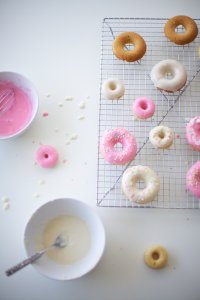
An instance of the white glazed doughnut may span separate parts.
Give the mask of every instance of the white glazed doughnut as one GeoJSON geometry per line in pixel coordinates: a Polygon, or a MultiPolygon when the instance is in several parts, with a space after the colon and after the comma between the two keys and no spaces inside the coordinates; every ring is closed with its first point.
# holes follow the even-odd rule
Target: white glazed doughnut
{"type": "Polygon", "coordinates": [[[151,79],[153,82],[156,88],[169,92],[175,92],[180,90],[185,84],[187,80],[187,75],[186,71],[181,63],[175,60],[171,59],[167,59],[159,62],[152,68],[151,75],[151,79]],[[166,76],[170,74],[170,78],[166,76]]]}
{"type": "Polygon", "coordinates": [[[139,204],[144,204],[153,201],[157,195],[160,189],[160,181],[159,177],[155,171],[146,166],[138,165],[139,166],[135,166],[125,169],[127,170],[123,173],[122,180],[122,190],[126,197],[131,201],[135,202],[139,204]],[[138,181],[143,181],[146,185],[144,189],[139,189],[137,186],[137,182],[140,182],[138,181]]]}
{"type": "Polygon", "coordinates": [[[124,85],[123,84],[120,80],[116,79],[109,79],[105,81],[102,86],[102,93],[106,99],[112,100],[119,99],[124,95],[125,89],[124,85]]]}
{"type": "Polygon", "coordinates": [[[170,128],[166,126],[160,125],[161,126],[157,126],[152,129],[149,134],[149,139],[152,144],[155,148],[164,149],[166,149],[170,147],[173,143],[174,138],[174,134],[171,128],[170,128]]]}

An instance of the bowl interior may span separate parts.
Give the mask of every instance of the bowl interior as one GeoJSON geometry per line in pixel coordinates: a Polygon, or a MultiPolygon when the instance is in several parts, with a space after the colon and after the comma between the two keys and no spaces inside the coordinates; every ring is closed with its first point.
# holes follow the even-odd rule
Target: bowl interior
{"type": "Polygon", "coordinates": [[[92,209],[87,205],[77,200],[65,198],[67,199],[58,199],[47,203],[40,207],[32,216],[26,227],[24,240],[26,251],[28,256],[32,255],[36,251],[38,239],[42,234],[46,225],[53,219],[61,215],[67,215],[81,218],[87,224],[91,238],[91,243],[89,253],[82,259],[76,263],[65,265],[57,264],[46,255],[32,265],[41,273],[50,278],[61,280],[67,280],[80,277],[92,270],[98,262],[103,254],[105,243],[105,235],[104,228],[100,219],[92,209]]]}
{"type": "Polygon", "coordinates": [[[16,133],[12,134],[13,135],[0,136],[0,139],[4,139],[12,137],[20,134],[30,125],[34,118],[37,112],[38,108],[38,95],[36,90],[34,86],[31,81],[22,75],[14,72],[0,72],[0,82],[5,81],[11,82],[12,83],[16,86],[23,90],[27,95],[29,100],[30,100],[32,107],[32,111],[31,116],[29,120],[24,126],[23,128],[16,133]]]}

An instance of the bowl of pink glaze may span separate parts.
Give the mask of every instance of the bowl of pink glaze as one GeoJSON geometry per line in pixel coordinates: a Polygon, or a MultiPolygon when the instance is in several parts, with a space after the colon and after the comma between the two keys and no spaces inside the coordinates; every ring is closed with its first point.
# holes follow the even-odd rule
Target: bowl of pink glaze
{"type": "Polygon", "coordinates": [[[38,108],[38,95],[34,86],[29,79],[20,74],[12,72],[0,72],[0,139],[6,139],[11,138],[23,133],[31,124],[37,112],[38,108]]]}

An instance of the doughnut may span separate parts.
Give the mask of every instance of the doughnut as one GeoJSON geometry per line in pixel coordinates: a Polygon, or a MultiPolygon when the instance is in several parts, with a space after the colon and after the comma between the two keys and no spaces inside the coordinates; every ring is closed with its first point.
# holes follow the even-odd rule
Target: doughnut
{"type": "Polygon", "coordinates": [[[150,168],[146,166],[138,165],[139,166],[135,166],[127,168],[123,174],[122,179],[122,190],[125,196],[131,201],[135,202],[139,204],[145,204],[154,200],[156,196],[157,196],[160,189],[160,181],[159,177],[155,171],[150,168]],[[143,181],[145,184],[145,188],[141,189],[136,186],[139,181],[143,181]]]}
{"type": "Polygon", "coordinates": [[[105,81],[102,86],[102,93],[105,98],[110,100],[119,99],[124,95],[125,89],[125,88],[122,82],[117,79],[109,79],[105,81]]]}
{"type": "Polygon", "coordinates": [[[119,59],[124,60],[128,62],[133,62],[138,60],[142,58],[144,55],[146,51],[146,44],[143,38],[138,34],[134,32],[123,32],[117,36],[113,42],[112,47],[114,55],[119,59]],[[135,47],[131,50],[128,50],[125,48],[127,44],[131,44],[135,47]]]}
{"type": "Polygon", "coordinates": [[[58,160],[58,154],[57,150],[53,147],[48,145],[43,145],[39,147],[39,148],[36,152],[36,161],[41,167],[46,168],[51,168],[55,166],[58,160]]]}
{"type": "Polygon", "coordinates": [[[168,261],[168,254],[166,250],[163,246],[159,245],[153,245],[147,249],[144,254],[144,260],[148,267],[155,269],[159,269],[165,267],[168,261]]]}
{"type": "Polygon", "coordinates": [[[186,126],[186,138],[188,142],[192,147],[193,150],[200,151],[200,116],[197,116],[195,117],[189,121],[189,122],[186,126]]]}
{"type": "Polygon", "coordinates": [[[200,161],[197,161],[196,163],[192,165],[192,166],[188,171],[186,175],[186,189],[190,191],[193,195],[199,198],[200,196],[200,161]]]}
{"type": "Polygon", "coordinates": [[[153,146],[156,148],[162,149],[166,149],[170,147],[173,143],[174,138],[174,134],[172,129],[166,126],[160,125],[161,126],[157,126],[152,129],[149,134],[149,139],[153,146]]]}
{"type": "Polygon", "coordinates": [[[166,59],[168,60],[163,60],[159,62],[152,68],[151,75],[151,79],[157,89],[169,92],[175,92],[180,90],[185,84],[187,80],[187,75],[186,71],[181,63],[175,60],[171,59],[166,59]],[[170,77],[166,76],[170,75],[170,77]]]}
{"type": "Polygon", "coordinates": [[[113,130],[109,130],[104,133],[100,143],[100,149],[101,153],[105,160],[111,164],[113,164],[120,165],[125,164],[132,160],[133,160],[136,155],[137,151],[137,145],[135,137],[127,130],[124,128],[117,128],[113,130]],[[123,149],[119,150],[115,149],[115,147],[118,143],[121,144],[122,148],[123,149]]]}
{"type": "Polygon", "coordinates": [[[166,37],[172,42],[173,42],[178,45],[183,45],[191,43],[197,36],[198,34],[198,29],[197,25],[193,19],[187,16],[186,16],[178,15],[180,16],[176,16],[168,20],[165,25],[164,30],[166,37]],[[181,33],[176,32],[176,28],[180,25],[182,25],[184,27],[185,31],[181,33]]]}
{"type": "Polygon", "coordinates": [[[133,103],[132,110],[135,117],[139,119],[147,119],[153,116],[153,115],[155,111],[155,106],[154,102],[150,99],[146,97],[140,97],[142,98],[137,98],[133,103]]]}

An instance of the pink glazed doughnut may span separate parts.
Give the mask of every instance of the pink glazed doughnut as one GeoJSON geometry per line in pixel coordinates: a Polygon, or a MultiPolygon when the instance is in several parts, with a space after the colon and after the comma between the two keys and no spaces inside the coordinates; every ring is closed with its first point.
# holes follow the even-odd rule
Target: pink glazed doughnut
{"type": "Polygon", "coordinates": [[[186,177],[186,187],[194,196],[199,197],[200,197],[200,161],[197,161],[188,171],[186,177]]]}
{"type": "Polygon", "coordinates": [[[125,164],[132,160],[133,160],[136,155],[137,151],[137,145],[135,137],[127,130],[124,128],[117,128],[113,130],[109,130],[104,133],[100,144],[100,150],[105,160],[110,163],[120,165],[125,164]],[[121,150],[117,150],[115,149],[115,145],[119,143],[123,146],[121,150]]]}
{"type": "Polygon", "coordinates": [[[51,168],[55,166],[58,160],[58,154],[57,150],[53,147],[48,145],[43,145],[37,150],[36,155],[36,161],[41,167],[46,168],[51,168]]]}
{"type": "Polygon", "coordinates": [[[200,116],[196,116],[195,118],[191,119],[189,123],[186,126],[186,136],[188,143],[192,146],[193,150],[195,150],[200,151],[200,116]]]}
{"type": "Polygon", "coordinates": [[[147,119],[153,116],[153,115],[155,111],[155,103],[150,99],[146,97],[140,97],[142,98],[137,98],[133,103],[132,109],[133,111],[134,116],[139,119],[147,119]]]}

